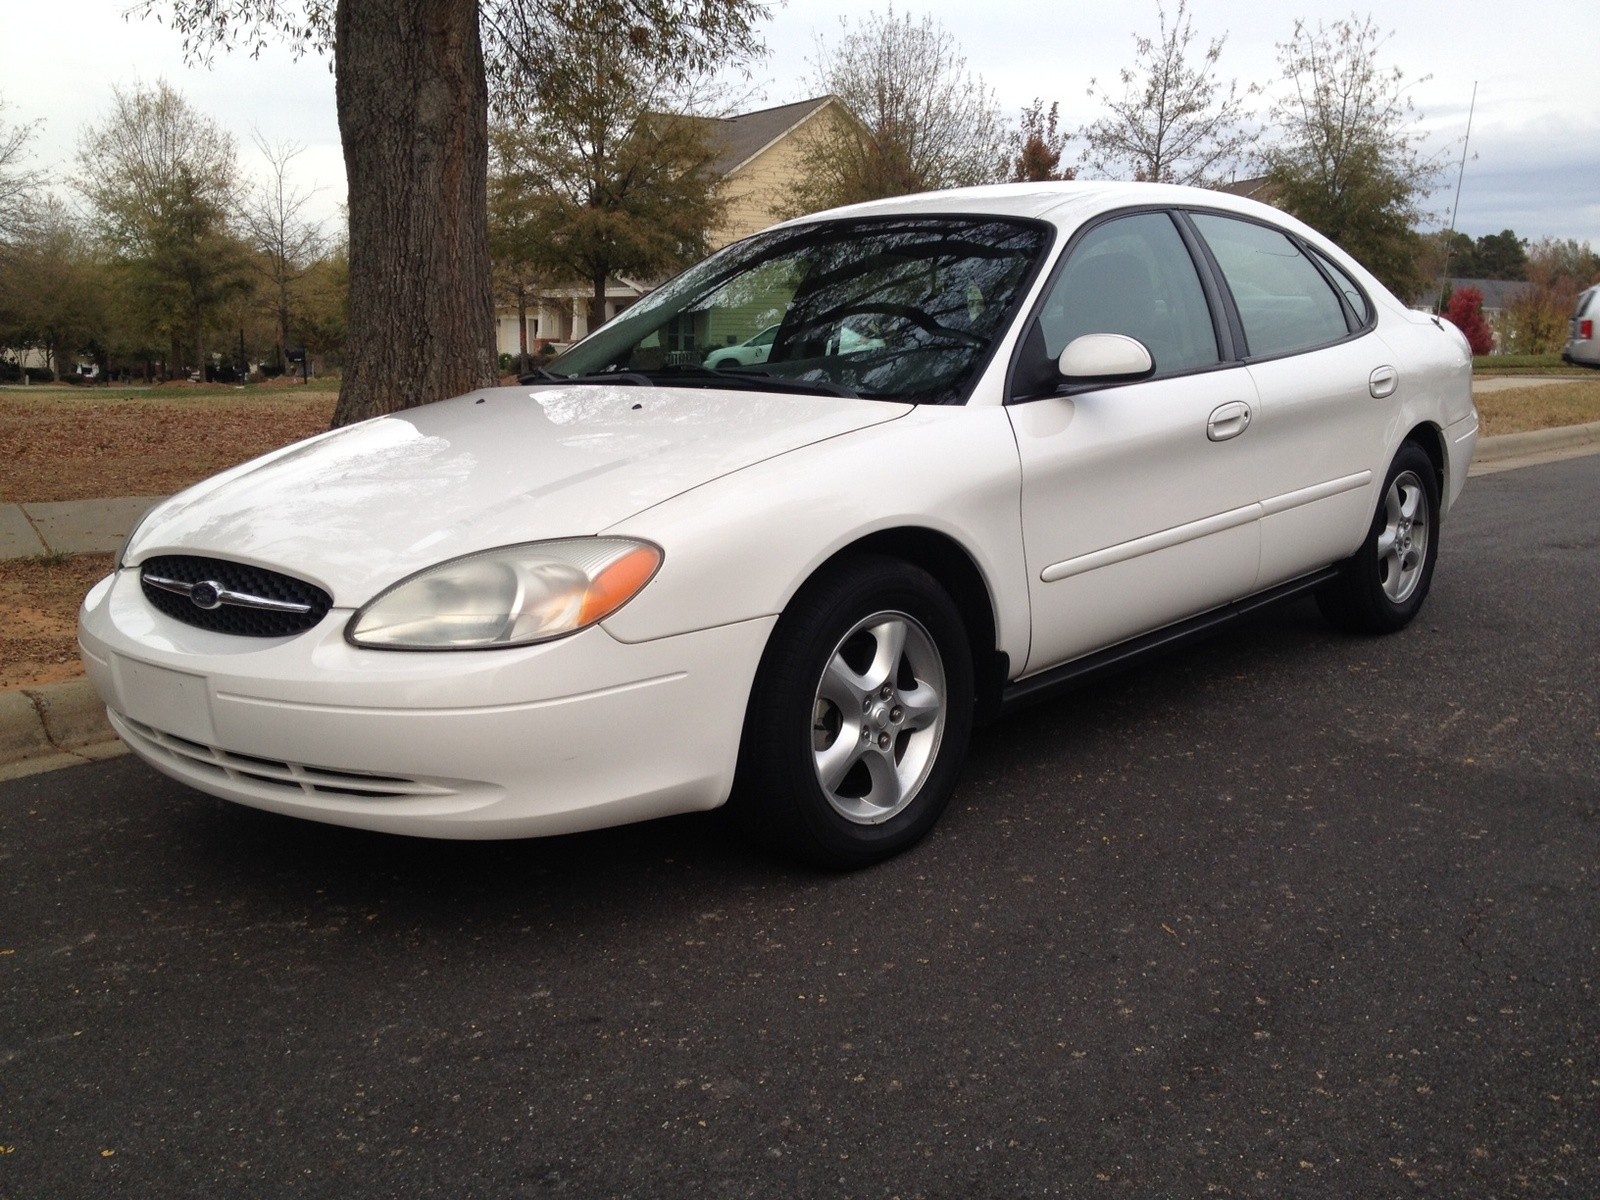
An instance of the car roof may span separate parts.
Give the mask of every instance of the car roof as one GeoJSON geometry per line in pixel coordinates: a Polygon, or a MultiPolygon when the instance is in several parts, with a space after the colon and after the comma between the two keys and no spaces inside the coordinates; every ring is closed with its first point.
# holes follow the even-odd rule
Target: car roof
{"type": "Polygon", "coordinates": [[[1103,212],[1146,206],[1167,206],[1211,209],[1264,221],[1280,229],[1294,232],[1327,254],[1369,288],[1387,294],[1385,286],[1339,246],[1287,212],[1249,198],[1207,188],[1169,184],[1116,181],[1051,181],[1002,184],[919,193],[839,207],[798,218],[777,227],[800,227],[810,223],[856,217],[880,217],[902,215],[986,215],[1047,220],[1066,233],[1103,212]]]}
{"type": "Polygon", "coordinates": [[[858,216],[962,214],[985,214],[1050,220],[1058,225],[1071,226],[1096,213],[1112,209],[1144,205],[1180,205],[1205,207],[1268,218],[1277,223],[1295,223],[1285,213],[1248,198],[1204,188],[1165,184],[1112,181],[1051,181],[992,185],[934,191],[865,202],[807,215],[787,224],[798,224],[858,216]]]}

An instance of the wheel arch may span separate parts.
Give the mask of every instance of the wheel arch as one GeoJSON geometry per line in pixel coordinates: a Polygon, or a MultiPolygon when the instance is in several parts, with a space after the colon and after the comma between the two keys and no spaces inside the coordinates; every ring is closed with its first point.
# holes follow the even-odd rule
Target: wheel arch
{"type": "Polygon", "coordinates": [[[1009,656],[998,648],[997,621],[993,595],[985,578],[971,555],[957,540],[944,533],[921,526],[898,526],[869,533],[843,546],[817,567],[817,573],[850,554],[870,553],[898,559],[925,570],[950,595],[965,623],[972,656],[977,720],[982,721],[995,715],[1009,672],[1009,656]]]}
{"type": "Polygon", "coordinates": [[[1448,459],[1443,432],[1435,423],[1424,421],[1413,427],[1406,435],[1402,442],[1416,443],[1428,457],[1434,468],[1442,506],[1444,497],[1449,496],[1448,459]]]}

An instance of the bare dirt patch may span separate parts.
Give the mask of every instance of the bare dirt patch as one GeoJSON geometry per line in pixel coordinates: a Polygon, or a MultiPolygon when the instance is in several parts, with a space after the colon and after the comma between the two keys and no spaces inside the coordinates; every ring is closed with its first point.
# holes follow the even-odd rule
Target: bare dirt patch
{"type": "Polygon", "coordinates": [[[76,638],[77,612],[88,589],[113,569],[114,555],[98,554],[0,560],[0,647],[0,691],[63,681],[82,675],[76,638]]]}
{"type": "Polygon", "coordinates": [[[0,394],[0,502],[21,503],[169,494],[268,451],[328,429],[337,396],[331,391],[305,387],[242,391],[191,386],[182,389],[110,397],[69,390],[28,394],[19,389],[0,394]]]}
{"type": "Polygon", "coordinates": [[[1600,377],[1524,388],[1512,388],[1480,394],[1474,397],[1482,424],[1482,436],[1488,436],[1588,423],[1600,420],[1600,377]]]}

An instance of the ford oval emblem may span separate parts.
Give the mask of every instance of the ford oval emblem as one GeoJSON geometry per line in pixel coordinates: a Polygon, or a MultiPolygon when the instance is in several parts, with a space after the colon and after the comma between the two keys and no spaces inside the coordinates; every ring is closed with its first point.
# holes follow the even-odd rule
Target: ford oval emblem
{"type": "Polygon", "coordinates": [[[205,581],[194,584],[190,592],[190,599],[199,608],[207,610],[213,610],[221,606],[221,585],[212,581],[205,581]]]}

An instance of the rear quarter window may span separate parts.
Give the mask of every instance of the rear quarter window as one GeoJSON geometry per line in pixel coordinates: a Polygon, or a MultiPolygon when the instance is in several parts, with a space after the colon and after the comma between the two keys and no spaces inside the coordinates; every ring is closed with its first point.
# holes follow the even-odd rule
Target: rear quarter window
{"type": "Polygon", "coordinates": [[[1204,213],[1192,213],[1193,219],[1221,268],[1240,315],[1250,357],[1259,358],[1286,354],[1341,340],[1350,332],[1342,304],[1322,273],[1291,239],[1277,230],[1248,221],[1204,213]]]}
{"type": "Polygon", "coordinates": [[[1372,314],[1370,306],[1365,295],[1347,272],[1325,255],[1313,249],[1312,254],[1333,279],[1352,309],[1359,325],[1365,326],[1371,318],[1372,314]]]}

